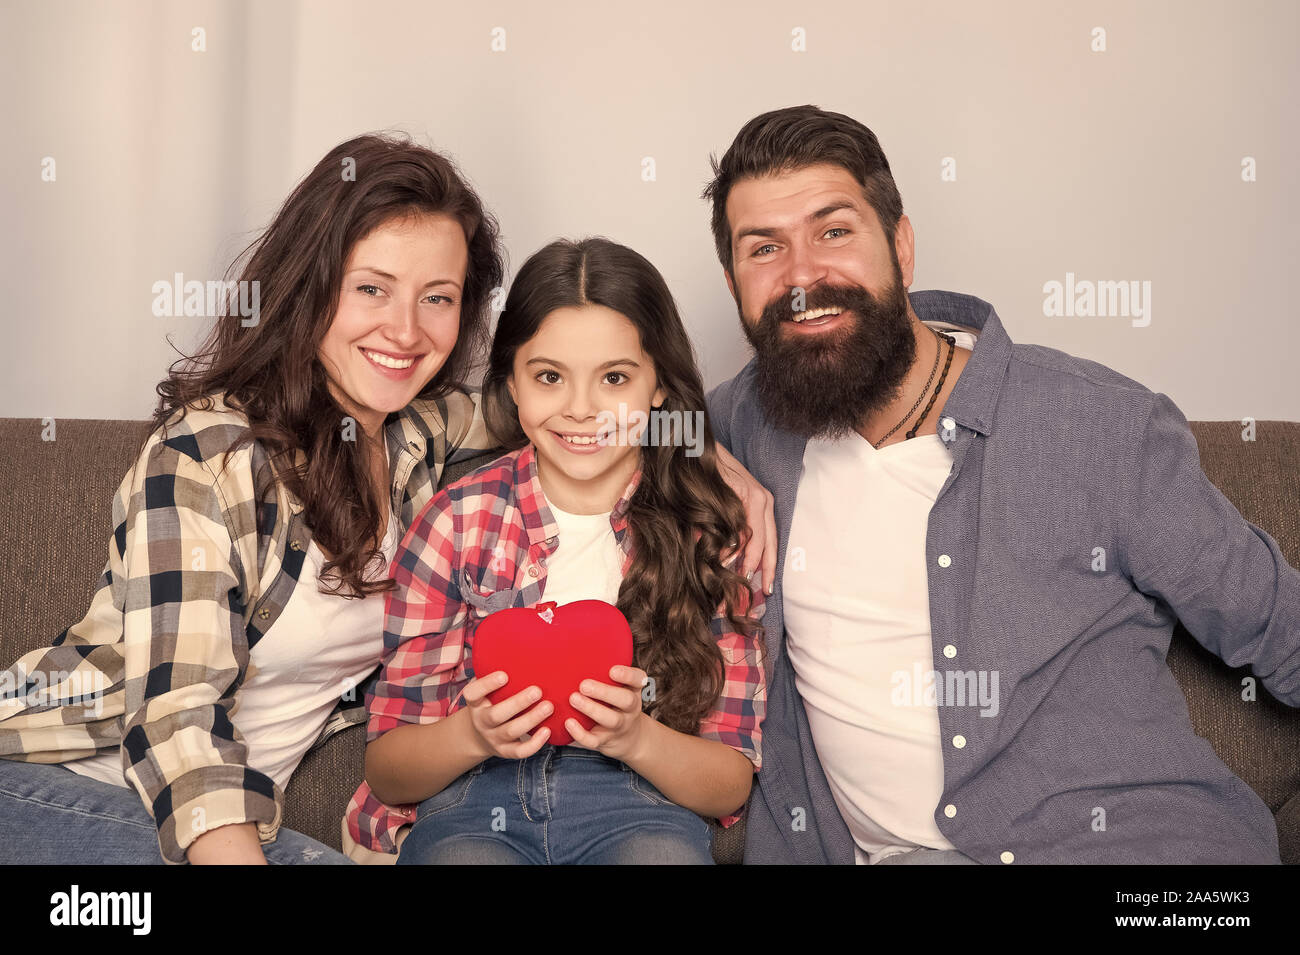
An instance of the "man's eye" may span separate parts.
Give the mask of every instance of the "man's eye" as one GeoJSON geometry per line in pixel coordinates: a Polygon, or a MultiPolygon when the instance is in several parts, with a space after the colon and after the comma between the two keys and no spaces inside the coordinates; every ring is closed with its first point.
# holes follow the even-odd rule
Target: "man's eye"
{"type": "Polygon", "coordinates": [[[755,249],[753,253],[754,256],[761,256],[764,249],[773,249],[776,247],[772,244],[766,244],[755,249]]]}
{"type": "Polygon", "coordinates": [[[827,235],[834,232],[839,232],[847,234],[848,230],[842,227],[836,227],[827,231],[827,235]]]}

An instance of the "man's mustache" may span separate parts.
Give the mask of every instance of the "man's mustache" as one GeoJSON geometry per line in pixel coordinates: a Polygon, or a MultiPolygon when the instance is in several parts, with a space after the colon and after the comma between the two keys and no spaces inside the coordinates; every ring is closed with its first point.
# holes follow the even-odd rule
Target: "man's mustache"
{"type": "MultiPolygon", "coordinates": [[[[828,287],[821,290],[816,295],[806,294],[801,312],[825,308],[837,308],[842,311],[853,309],[853,299],[863,300],[875,304],[875,299],[864,288],[851,287],[828,287]]],[[[766,306],[760,318],[763,323],[776,323],[786,320],[792,320],[796,312],[794,305],[797,290],[791,288],[789,292],[775,299],[766,306]]]]}

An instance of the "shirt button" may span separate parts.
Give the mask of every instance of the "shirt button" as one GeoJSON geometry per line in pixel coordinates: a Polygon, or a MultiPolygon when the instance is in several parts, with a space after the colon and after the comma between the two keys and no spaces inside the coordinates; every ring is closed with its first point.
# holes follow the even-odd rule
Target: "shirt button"
{"type": "Polygon", "coordinates": [[[955,805],[949,804],[944,807],[944,813],[946,817],[951,818],[955,817],[957,811],[955,805]]]}
{"type": "Polygon", "coordinates": [[[259,618],[265,620],[270,616],[270,612],[268,608],[263,608],[258,611],[259,618]]]}
{"type": "Polygon", "coordinates": [[[532,578],[536,578],[539,572],[537,566],[530,566],[528,571],[528,575],[532,578]]]}
{"type": "Polygon", "coordinates": [[[953,418],[949,417],[944,417],[941,422],[943,429],[951,431],[955,429],[955,422],[953,418]]]}
{"type": "Polygon", "coordinates": [[[951,557],[946,554],[941,554],[937,559],[938,565],[942,568],[948,568],[951,564],[951,557]]]}
{"type": "Polygon", "coordinates": [[[292,540],[289,545],[292,551],[301,551],[301,546],[300,541],[296,540],[292,540]]]}
{"type": "Polygon", "coordinates": [[[1000,855],[1001,861],[1005,864],[1010,864],[1014,862],[1014,854],[1010,851],[1003,851],[1000,855]]]}
{"type": "Polygon", "coordinates": [[[950,659],[956,656],[957,651],[954,645],[949,644],[944,647],[942,651],[945,657],[950,659]]]}
{"type": "Polygon", "coordinates": [[[952,742],[955,748],[959,749],[964,748],[966,744],[966,740],[964,736],[959,734],[959,735],[954,736],[952,742]]]}

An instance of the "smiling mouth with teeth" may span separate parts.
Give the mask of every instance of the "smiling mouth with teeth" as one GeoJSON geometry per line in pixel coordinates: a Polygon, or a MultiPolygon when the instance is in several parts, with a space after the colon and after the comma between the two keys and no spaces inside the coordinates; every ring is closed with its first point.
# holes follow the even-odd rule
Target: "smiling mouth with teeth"
{"type": "Polygon", "coordinates": [[[810,323],[814,325],[821,324],[840,314],[843,310],[837,306],[811,309],[792,315],[792,321],[798,324],[810,323]]]}
{"type": "Polygon", "coordinates": [[[397,370],[401,370],[411,367],[415,361],[415,357],[410,357],[402,359],[396,358],[386,354],[368,349],[362,348],[363,353],[372,361],[384,367],[397,370]]]}
{"type": "Polygon", "coordinates": [[[553,432],[559,437],[568,443],[579,445],[593,445],[599,443],[601,438],[601,434],[593,434],[589,435],[581,434],[566,434],[558,432],[553,432]]]}

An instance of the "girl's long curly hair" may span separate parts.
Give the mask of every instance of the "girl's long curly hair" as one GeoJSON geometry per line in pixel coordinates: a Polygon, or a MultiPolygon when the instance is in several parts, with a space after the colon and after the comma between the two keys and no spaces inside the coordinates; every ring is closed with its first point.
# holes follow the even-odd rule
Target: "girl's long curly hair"
{"type": "Polygon", "coordinates": [[[419,393],[419,398],[438,398],[455,389],[486,351],[491,294],[504,283],[504,265],[497,223],[449,158],[398,135],[370,134],[351,139],[332,149],[290,194],[267,229],[232,264],[225,279],[258,284],[261,310],[256,322],[246,326],[232,299],[223,303],[222,315],[198,353],[175,362],[157,389],[159,400],[150,434],[191,406],[208,411],[215,395],[246,414],[250,428],[226,453],[252,440],[264,444],[272,472],[303,505],[305,518],[320,546],[334,557],[322,567],[331,584],[325,591],[355,598],[392,588],[391,580],[366,581],[365,568],[381,558],[379,532],[384,502],[375,497],[361,445],[369,439],[358,428],[353,441],[341,425],[348,413],[331,394],[318,352],[339,305],[345,262],[356,243],[387,221],[423,215],[447,215],[461,224],[468,248],[457,342],[440,370],[419,393]],[[305,464],[295,465],[297,451],[305,455],[305,464]]]}
{"type": "Polygon", "coordinates": [[[679,425],[672,439],[640,446],[642,476],[626,512],[633,543],[633,560],[619,590],[617,606],[628,620],[634,639],[635,663],[655,681],[655,693],[644,709],[666,726],[694,736],[723,689],[722,657],[709,624],[721,604],[735,629],[755,642],[756,661],[762,655],[762,631],[756,621],[740,612],[751,586],[743,576],[723,565],[720,553],[727,548],[743,548],[750,535],[742,503],[720,475],[701,382],[691,343],[664,278],[643,255],[607,239],[596,237],[576,241],[558,240],[537,251],[519,270],[498,321],[483,385],[483,406],[488,428],[512,450],[528,444],[507,385],[518,349],[535,335],[547,315],[560,308],[602,305],[627,317],[637,328],[642,346],[666,395],[660,412],[699,413],[703,422],[701,455],[687,456],[679,425]]]}

